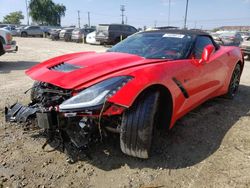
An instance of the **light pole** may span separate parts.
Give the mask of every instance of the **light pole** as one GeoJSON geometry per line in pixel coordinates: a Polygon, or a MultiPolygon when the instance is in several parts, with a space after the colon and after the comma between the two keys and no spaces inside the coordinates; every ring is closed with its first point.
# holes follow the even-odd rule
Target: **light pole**
{"type": "Polygon", "coordinates": [[[122,24],[124,24],[124,15],[125,17],[124,13],[125,9],[125,5],[121,5],[120,8],[122,15],[121,13],[122,19],[122,24]]]}
{"type": "Polygon", "coordinates": [[[169,0],[169,5],[168,18],[168,26],[170,26],[170,10],[171,0],[169,0]]]}
{"type": "Polygon", "coordinates": [[[29,11],[28,4],[27,0],[25,0],[26,4],[26,8],[27,20],[27,25],[29,25],[29,11]]]}
{"type": "Polygon", "coordinates": [[[187,0],[186,5],[185,17],[184,22],[184,29],[188,28],[187,27],[187,20],[188,6],[189,0],[187,0]]]}

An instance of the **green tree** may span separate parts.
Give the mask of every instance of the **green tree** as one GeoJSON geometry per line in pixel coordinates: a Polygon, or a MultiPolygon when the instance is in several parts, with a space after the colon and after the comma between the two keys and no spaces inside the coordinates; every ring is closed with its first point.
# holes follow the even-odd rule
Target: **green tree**
{"type": "Polygon", "coordinates": [[[12,24],[21,24],[21,20],[25,18],[24,17],[22,13],[22,11],[15,11],[17,12],[12,12],[5,16],[3,20],[3,23],[12,24]]]}
{"type": "Polygon", "coordinates": [[[61,17],[64,16],[65,16],[66,7],[64,5],[60,4],[56,4],[51,0],[31,0],[29,5],[30,11],[30,15],[32,18],[32,20],[40,24],[45,25],[60,25],[61,23],[61,17]]]}

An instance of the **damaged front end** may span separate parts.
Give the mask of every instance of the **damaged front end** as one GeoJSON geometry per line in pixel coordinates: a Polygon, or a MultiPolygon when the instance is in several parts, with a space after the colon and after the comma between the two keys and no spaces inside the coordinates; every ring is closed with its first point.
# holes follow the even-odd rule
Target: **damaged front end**
{"type": "Polygon", "coordinates": [[[31,90],[31,103],[26,106],[17,103],[8,108],[5,109],[5,117],[7,122],[25,123],[27,124],[36,123],[38,127],[44,129],[50,133],[49,140],[53,139],[53,135],[59,132],[63,139],[65,141],[73,143],[78,149],[87,148],[90,142],[103,139],[101,137],[108,135],[105,133],[110,132],[120,133],[119,126],[121,119],[121,115],[125,109],[124,107],[108,102],[108,99],[111,97],[133,77],[121,76],[119,77],[114,77],[103,81],[85,89],[78,91],[61,88],[48,83],[40,82],[35,82],[35,83],[31,90]]]}

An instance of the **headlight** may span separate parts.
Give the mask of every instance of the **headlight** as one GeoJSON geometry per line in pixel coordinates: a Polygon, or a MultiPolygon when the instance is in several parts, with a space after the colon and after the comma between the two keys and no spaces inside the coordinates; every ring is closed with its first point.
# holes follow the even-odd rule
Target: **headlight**
{"type": "Polygon", "coordinates": [[[118,76],[120,77],[115,77],[105,80],[90,87],[80,92],[80,93],[65,101],[59,106],[60,111],[65,111],[75,109],[80,109],[85,108],[98,106],[104,103],[107,97],[111,97],[113,95],[133,77],[130,76],[118,76]]]}

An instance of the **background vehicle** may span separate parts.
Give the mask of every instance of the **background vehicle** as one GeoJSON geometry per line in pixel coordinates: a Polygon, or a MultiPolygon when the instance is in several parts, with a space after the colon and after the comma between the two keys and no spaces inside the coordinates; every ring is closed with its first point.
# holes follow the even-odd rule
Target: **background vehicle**
{"type": "Polygon", "coordinates": [[[42,27],[36,26],[26,26],[26,27],[18,29],[17,31],[18,35],[22,37],[35,36],[43,37],[44,31],[40,28],[42,27]]]}
{"type": "Polygon", "coordinates": [[[15,41],[11,40],[13,39],[11,34],[10,31],[9,31],[5,29],[0,28],[0,55],[2,55],[6,53],[7,52],[14,52],[18,50],[18,48],[15,41]]]}
{"type": "Polygon", "coordinates": [[[219,36],[223,42],[223,45],[228,46],[239,46],[240,44],[243,40],[239,32],[235,32],[234,31],[230,32],[225,32],[223,33],[219,36]]]}
{"type": "Polygon", "coordinates": [[[86,38],[87,34],[88,34],[94,31],[94,29],[88,28],[80,28],[82,29],[77,28],[73,30],[71,39],[73,40],[71,41],[80,42],[86,42],[86,38]]]}
{"type": "Polygon", "coordinates": [[[137,29],[132,26],[128,25],[120,24],[99,24],[96,31],[96,41],[101,43],[102,44],[115,44],[126,38],[130,35],[131,35],[137,32],[137,29]]]}
{"type": "Polygon", "coordinates": [[[17,31],[15,26],[13,25],[9,25],[5,27],[2,28],[9,30],[11,32],[12,36],[17,36],[17,31]]]}
{"type": "Polygon", "coordinates": [[[54,40],[58,40],[61,38],[59,36],[61,29],[52,29],[50,32],[50,37],[54,42],[54,40]]]}
{"type": "Polygon", "coordinates": [[[75,28],[65,28],[61,30],[59,34],[59,38],[62,40],[67,41],[65,42],[71,41],[72,33],[75,28]]]}
{"type": "Polygon", "coordinates": [[[241,31],[238,33],[240,33],[243,40],[247,40],[250,36],[250,32],[245,32],[241,31]]]}
{"type": "Polygon", "coordinates": [[[88,34],[87,33],[86,39],[86,43],[91,44],[100,44],[100,42],[97,42],[95,38],[96,36],[96,31],[94,31],[92,32],[88,34]]]}
{"type": "Polygon", "coordinates": [[[74,53],[57,57],[36,65],[25,73],[36,81],[31,92],[31,102],[28,107],[17,104],[6,110],[6,119],[19,121],[20,114],[16,113],[18,108],[21,114],[25,108],[25,118],[30,112],[31,117],[37,116],[39,127],[56,132],[62,132],[78,148],[84,148],[92,139],[97,140],[112,133],[120,134],[120,148],[126,155],[142,158],[148,158],[154,133],[158,126],[170,130],[177,120],[202,103],[211,98],[223,95],[232,100],[237,93],[244,64],[240,49],[236,47],[219,46],[207,33],[201,31],[179,30],[161,30],[137,33],[114,46],[105,53],[87,52],[74,53]],[[12,117],[14,113],[17,118],[12,117]]]}
{"type": "Polygon", "coordinates": [[[250,37],[249,37],[241,43],[240,46],[241,49],[245,56],[246,54],[248,57],[249,60],[250,58],[250,37]]]}

